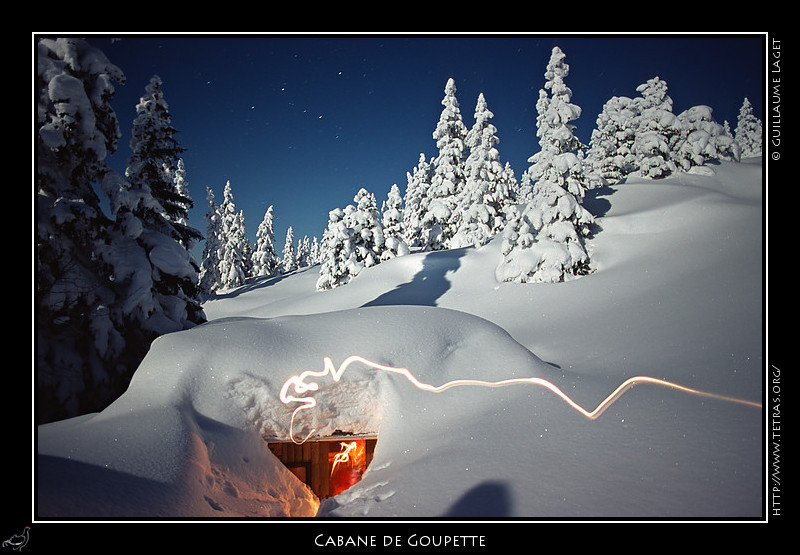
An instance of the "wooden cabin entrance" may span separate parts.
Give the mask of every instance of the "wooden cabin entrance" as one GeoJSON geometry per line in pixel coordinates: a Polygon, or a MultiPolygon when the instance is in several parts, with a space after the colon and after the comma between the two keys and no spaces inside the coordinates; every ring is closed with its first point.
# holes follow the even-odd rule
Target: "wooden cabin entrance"
{"type": "Polygon", "coordinates": [[[358,482],[372,460],[377,437],[373,435],[353,435],[339,434],[320,438],[310,439],[300,445],[286,440],[268,440],[268,447],[282,463],[314,492],[321,500],[339,494],[358,482]]]}

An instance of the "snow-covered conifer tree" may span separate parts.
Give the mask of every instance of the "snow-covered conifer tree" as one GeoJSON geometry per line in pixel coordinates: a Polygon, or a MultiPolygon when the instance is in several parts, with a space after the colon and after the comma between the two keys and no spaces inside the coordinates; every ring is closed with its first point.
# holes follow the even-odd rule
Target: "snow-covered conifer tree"
{"type": "MultiPolygon", "coordinates": [[[[193,207],[193,203],[189,189],[185,166],[183,159],[179,158],[174,169],[170,168],[167,162],[164,163],[164,171],[171,176],[177,194],[181,199],[173,214],[168,216],[178,224],[188,228],[192,227],[189,221],[188,211],[193,207]]],[[[187,250],[191,250],[199,238],[194,234],[187,239],[180,241],[187,250]]]]}
{"type": "Polygon", "coordinates": [[[517,203],[520,195],[520,186],[510,162],[506,161],[504,169],[504,178],[505,186],[508,192],[508,201],[505,209],[508,210],[508,205],[517,203]]]}
{"type": "Polygon", "coordinates": [[[531,201],[522,212],[511,208],[511,216],[504,232],[503,259],[495,274],[500,281],[520,281],[557,282],[590,272],[589,259],[583,241],[594,219],[582,205],[586,180],[580,157],[576,152],[582,145],[573,134],[574,125],[569,123],[580,116],[580,108],[570,102],[572,93],[564,81],[569,69],[563,53],[558,47],[554,47],[545,74],[545,88],[552,92],[551,98],[543,88],[537,106],[537,133],[541,150],[528,160],[533,163],[529,170],[531,179],[536,180],[531,201]]]}
{"type": "MultiPolygon", "coordinates": [[[[252,276],[253,258],[253,246],[249,240],[244,236],[242,242],[242,248],[243,270],[246,278],[252,276]]],[[[243,231],[246,229],[243,211],[239,210],[240,226],[243,231]]]]}
{"type": "Polygon", "coordinates": [[[321,260],[320,277],[317,282],[317,290],[324,290],[344,285],[354,278],[365,268],[371,267],[381,262],[385,248],[383,227],[375,196],[362,187],[353,198],[356,205],[347,205],[343,210],[338,208],[330,212],[328,226],[324,235],[321,247],[321,260]]]}
{"type": "MultiPolygon", "coordinates": [[[[364,188],[360,188],[354,198],[356,209],[347,221],[349,226],[354,229],[355,251],[356,255],[355,264],[362,267],[372,267],[381,261],[385,246],[383,228],[380,211],[378,210],[375,196],[364,188]]],[[[352,275],[357,275],[361,268],[351,270],[352,275]]]]}
{"type": "Polygon", "coordinates": [[[139,209],[147,212],[160,213],[158,217],[152,214],[148,217],[160,221],[165,220],[173,229],[167,233],[175,237],[182,245],[191,245],[202,237],[200,232],[188,225],[188,211],[193,204],[188,192],[185,176],[185,169],[180,155],[185,149],[179,146],[174,136],[177,132],[172,126],[168,105],[164,98],[161,79],[157,76],[153,76],[146,88],[146,94],[137,106],[137,116],[134,122],[131,143],[132,155],[129,159],[126,171],[126,177],[132,189],[146,187],[159,206],[147,207],[139,203],[139,209]]]}
{"type": "MultiPolygon", "coordinates": [[[[533,186],[529,169],[527,169],[521,174],[519,190],[517,197],[517,204],[527,204],[533,199],[533,186]]],[[[507,220],[511,219],[509,215],[507,215],[507,220]]]]}
{"type": "Polygon", "coordinates": [[[428,208],[421,223],[426,250],[438,250],[448,248],[450,240],[455,233],[454,218],[457,197],[464,186],[464,160],[466,148],[465,141],[467,129],[463,122],[456,94],[455,81],[450,77],[445,88],[445,95],[441,103],[444,107],[433,134],[439,153],[433,160],[431,180],[428,190],[428,208]]]}
{"type": "Polygon", "coordinates": [[[484,244],[504,227],[506,208],[511,202],[511,195],[506,178],[506,170],[500,161],[500,157],[496,146],[499,142],[496,127],[488,121],[493,117],[482,92],[480,92],[474,113],[475,123],[467,134],[465,143],[470,152],[464,163],[465,185],[456,197],[456,207],[453,218],[454,234],[450,241],[450,248],[484,244]]]}
{"type": "Polygon", "coordinates": [[[223,203],[219,206],[220,220],[219,272],[220,280],[220,289],[229,289],[244,285],[247,276],[245,262],[246,250],[246,232],[242,212],[237,212],[230,181],[226,181],[223,203]]]}
{"type": "Polygon", "coordinates": [[[606,102],[596,120],[596,126],[592,133],[590,141],[590,148],[587,155],[587,161],[593,172],[605,180],[613,183],[618,181],[636,169],[636,159],[633,152],[635,133],[634,125],[637,112],[632,99],[624,96],[614,96],[606,102]]]}
{"type": "Polygon", "coordinates": [[[320,256],[321,256],[320,252],[321,250],[319,242],[317,236],[313,236],[311,242],[310,250],[309,263],[311,265],[319,264],[321,260],[320,256]]]}
{"type": "Polygon", "coordinates": [[[672,111],[673,102],[667,93],[668,89],[666,82],[657,77],[655,77],[638,86],[636,90],[643,95],[634,100],[637,113],[635,124],[635,136],[633,151],[636,158],[637,172],[642,176],[654,178],[666,177],[677,170],[672,153],[681,131],[681,123],[672,111]]]}
{"type": "Polygon", "coordinates": [[[754,115],[752,105],[747,97],[745,98],[739,112],[736,128],[734,132],[734,136],[741,149],[741,157],[753,157],[762,155],[762,121],[754,115]]]}
{"type": "Polygon", "coordinates": [[[274,275],[277,271],[279,261],[275,250],[274,241],[273,216],[273,207],[271,204],[265,213],[264,217],[257,230],[256,235],[256,243],[252,257],[252,274],[254,277],[274,275]]]}
{"type": "Polygon", "coordinates": [[[414,168],[412,172],[407,172],[407,186],[404,198],[404,213],[403,211],[405,233],[404,237],[406,244],[410,247],[420,247],[424,244],[422,223],[427,212],[428,202],[428,190],[430,186],[430,174],[432,161],[427,160],[424,153],[420,153],[418,164],[414,168]]]}
{"type": "MultiPolygon", "coordinates": [[[[126,274],[118,272],[115,278],[118,287],[124,288],[127,299],[123,311],[124,318],[141,332],[140,341],[146,345],[158,335],[189,328],[205,321],[198,284],[200,267],[185,246],[203,237],[200,231],[181,223],[192,200],[179,194],[172,177],[183,148],[178,145],[159,76],[153,76],[137,106],[130,144],[132,152],[126,168],[126,185],[116,201],[110,205],[118,227],[125,237],[141,249],[141,255],[133,255],[134,244],[127,247],[126,274]]],[[[133,331],[129,329],[127,338],[132,339],[133,331]]]]}
{"type": "Polygon", "coordinates": [[[302,239],[298,240],[296,255],[297,264],[298,268],[304,268],[310,265],[310,240],[308,236],[304,235],[302,239]]]}
{"type": "Polygon", "coordinates": [[[355,207],[348,205],[345,209],[337,208],[329,212],[329,220],[320,245],[320,276],[316,284],[317,290],[326,290],[347,284],[353,278],[349,271],[349,261],[355,257],[353,236],[355,231],[347,225],[345,219],[349,212],[355,211],[355,207]]]}
{"type": "Polygon", "coordinates": [[[219,272],[219,258],[221,250],[221,215],[212,188],[206,187],[208,208],[205,215],[206,227],[205,242],[202,256],[199,285],[202,295],[209,296],[221,286],[221,278],[219,272]]]}
{"type": "Polygon", "coordinates": [[[404,239],[405,234],[403,206],[403,200],[399,188],[397,184],[393,184],[389,191],[387,200],[384,204],[384,208],[382,218],[383,231],[385,248],[381,256],[382,260],[393,258],[397,256],[401,256],[409,253],[409,249],[404,239]]]}
{"type": "Polygon", "coordinates": [[[125,346],[124,330],[120,322],[115,320],[113,308],[117,301],[112,269],[96,256],[99,250],[114,240],[113,223],[102,211],[100,198],[92,185],[97,183],[108,197],[115,196],[121,177],[107,166],[106,157],[115,151],[121,135],[117,118],[109,103],[114,93],[114,82],[125,83],[125,76],[103,53],[82,39],[45,39],[37,40],[36,49],[36,262],[36,338],[37,420],[43,422],[101,409],[126,387],[124,372],[120,373],[120,358],[125,346]]]}
{"type": "Polygon", "coordinates": [[[681,132],[672,153],[673,158],[677,167],[684,171],[689,171],[692,167],[704,165],[708,160],[739,160],[739,145],[729,136],[725,134],[724,127],[713,119],[711,107],[699,104],[683,112],[677,117],[681,124],[681,132]]]}
{"type": "Polygon", "coordinates": [[[298,267],[295,249],[293,229],[290,225],[287,230],[284,246],[282,251],[281,272],[284,274],[289,273],[297,269],[298,267]]]}

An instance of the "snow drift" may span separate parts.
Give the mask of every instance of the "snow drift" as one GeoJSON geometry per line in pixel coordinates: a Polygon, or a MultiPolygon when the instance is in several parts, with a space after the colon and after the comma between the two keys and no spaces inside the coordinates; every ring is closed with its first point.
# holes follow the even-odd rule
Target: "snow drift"
{"type": "Polygon", "coordinates": [[[645,374],[709,392],[759,402],[762,397],[762,195],[760,163],[726,163],[657,181],[629,177],[625,183],[590,191],[584,203],[595,216],[598,228],[586,244],[595,273],[565,283],[499,283],[494,275],[501,258],[498,238],[481,247],[405,255],[364,270],[346,286],[317,292],[315,267],[278,278],[257,280],[204,304],[210,322],[191,330],[162,336],[154,343],[125,394],[103,412],[38,427],[38,515],[42,517],[109,516],[189,517],[194,516],[449,517],[537,518],[608,517],[750,518],[762,515],[762,420],[759,408],[644,384],[627,392],[598,419],[589,420],[547,389],[524,383],[498,388],[463,386],[436,393],[418,389],[406,378],[355,362],[338,380],[318,378],[317,407],[300,412],[293,428],[300,435],[341,431],[379,433],[374,458],[361,483],[322,503],[269,452],[263,437],[288,437],[292,409],[277,398],[284,380],[305,370],[321,371],[326,355],[337,365],[355,354],[379,364],[409,369],[419,380],[435,385],[466,378],[491,381],[534,376],[549,380],[582,406],[591,410],[628,377],[645,374]]]}

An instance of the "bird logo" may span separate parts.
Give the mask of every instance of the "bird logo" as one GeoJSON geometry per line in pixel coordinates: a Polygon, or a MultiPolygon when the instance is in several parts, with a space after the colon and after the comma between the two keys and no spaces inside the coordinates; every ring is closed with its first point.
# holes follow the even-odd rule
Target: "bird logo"
{"type": "Polygon", "coordinates": [[[26,525],[22,533],[23,534],[16,534],[4,541],[3,540],[2,547],[11,547],[12,549],[20,551],[28,542],[29,538],[29,533],[30,527],[26,525]]]}

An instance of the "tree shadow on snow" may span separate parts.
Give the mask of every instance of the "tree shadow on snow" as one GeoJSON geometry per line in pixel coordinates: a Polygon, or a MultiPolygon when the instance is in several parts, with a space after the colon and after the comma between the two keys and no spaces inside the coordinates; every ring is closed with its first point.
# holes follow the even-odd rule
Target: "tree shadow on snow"
{"type": "Polygon", "coordinates": [[[412,280],[398,286],[361,306],[375,306],[406,305],[437,306],[437,302],[450,288],[451,284],[447,276],[451,272],[455,272],[461,265],[460,259],[466,254],[466,250],[470,247],[456,249],[430,252],[424,256],[422,267],[414,276],[412,280]]]}
{"type": "Polygon", "coordinates": [[[150,516],[142,512],[157,507],[165,514],[172,514],[182,496],[175,486],[86,463],[58,457],[37,454],[37,515],[46,518],[123,517],[137,517],[150,516]]]}
{"type": "Polygon", "coordinates": [[[463,495],[449,510],[444,516],[457,518],[484,517],[502,518],[511,516],[512,503],[511,496],[507,486],[498,482],[484,482],[477,485],[463,495]]]}
{"type": "MultiPolygon", "coordinates": [[[[586,191],[582,204],[596,219],[607,214],[611,206],[611,202],[606,198],[614,194],[618,190],[610,185],[604,185],[586,191]]],[[[616,184],[624,183],[624,179],[616,184]]]]}
{"type": "Polygon", "coordinates": [[[248,292],[262,288],[274,285],[287,278],[299,273],[306,272],[309,268],[313,268],[316,266],[308,266],[283,274],[279,274],[271,276],[260,276],[247,278],[244,285],[240,286],[229,291],[220,292],[216,292],[209,296],[206,301],[214,300],[231,299],[248,292]]]}
{"type": "MultiPolygon", "coordinates": [[[[611,202],[606,198],[614,194],[618,190],[609,185],[606,185],[587,190],[582,203],[585,209],[589,211],[596,219],[601,218],[607,214],[611,207],[611,202]]],[[[596,220],[590,229],[591,235],[597,235],[602,229],[596,220]]],[[[623,183],[624,179],[618,183],[623,183]]]]}

